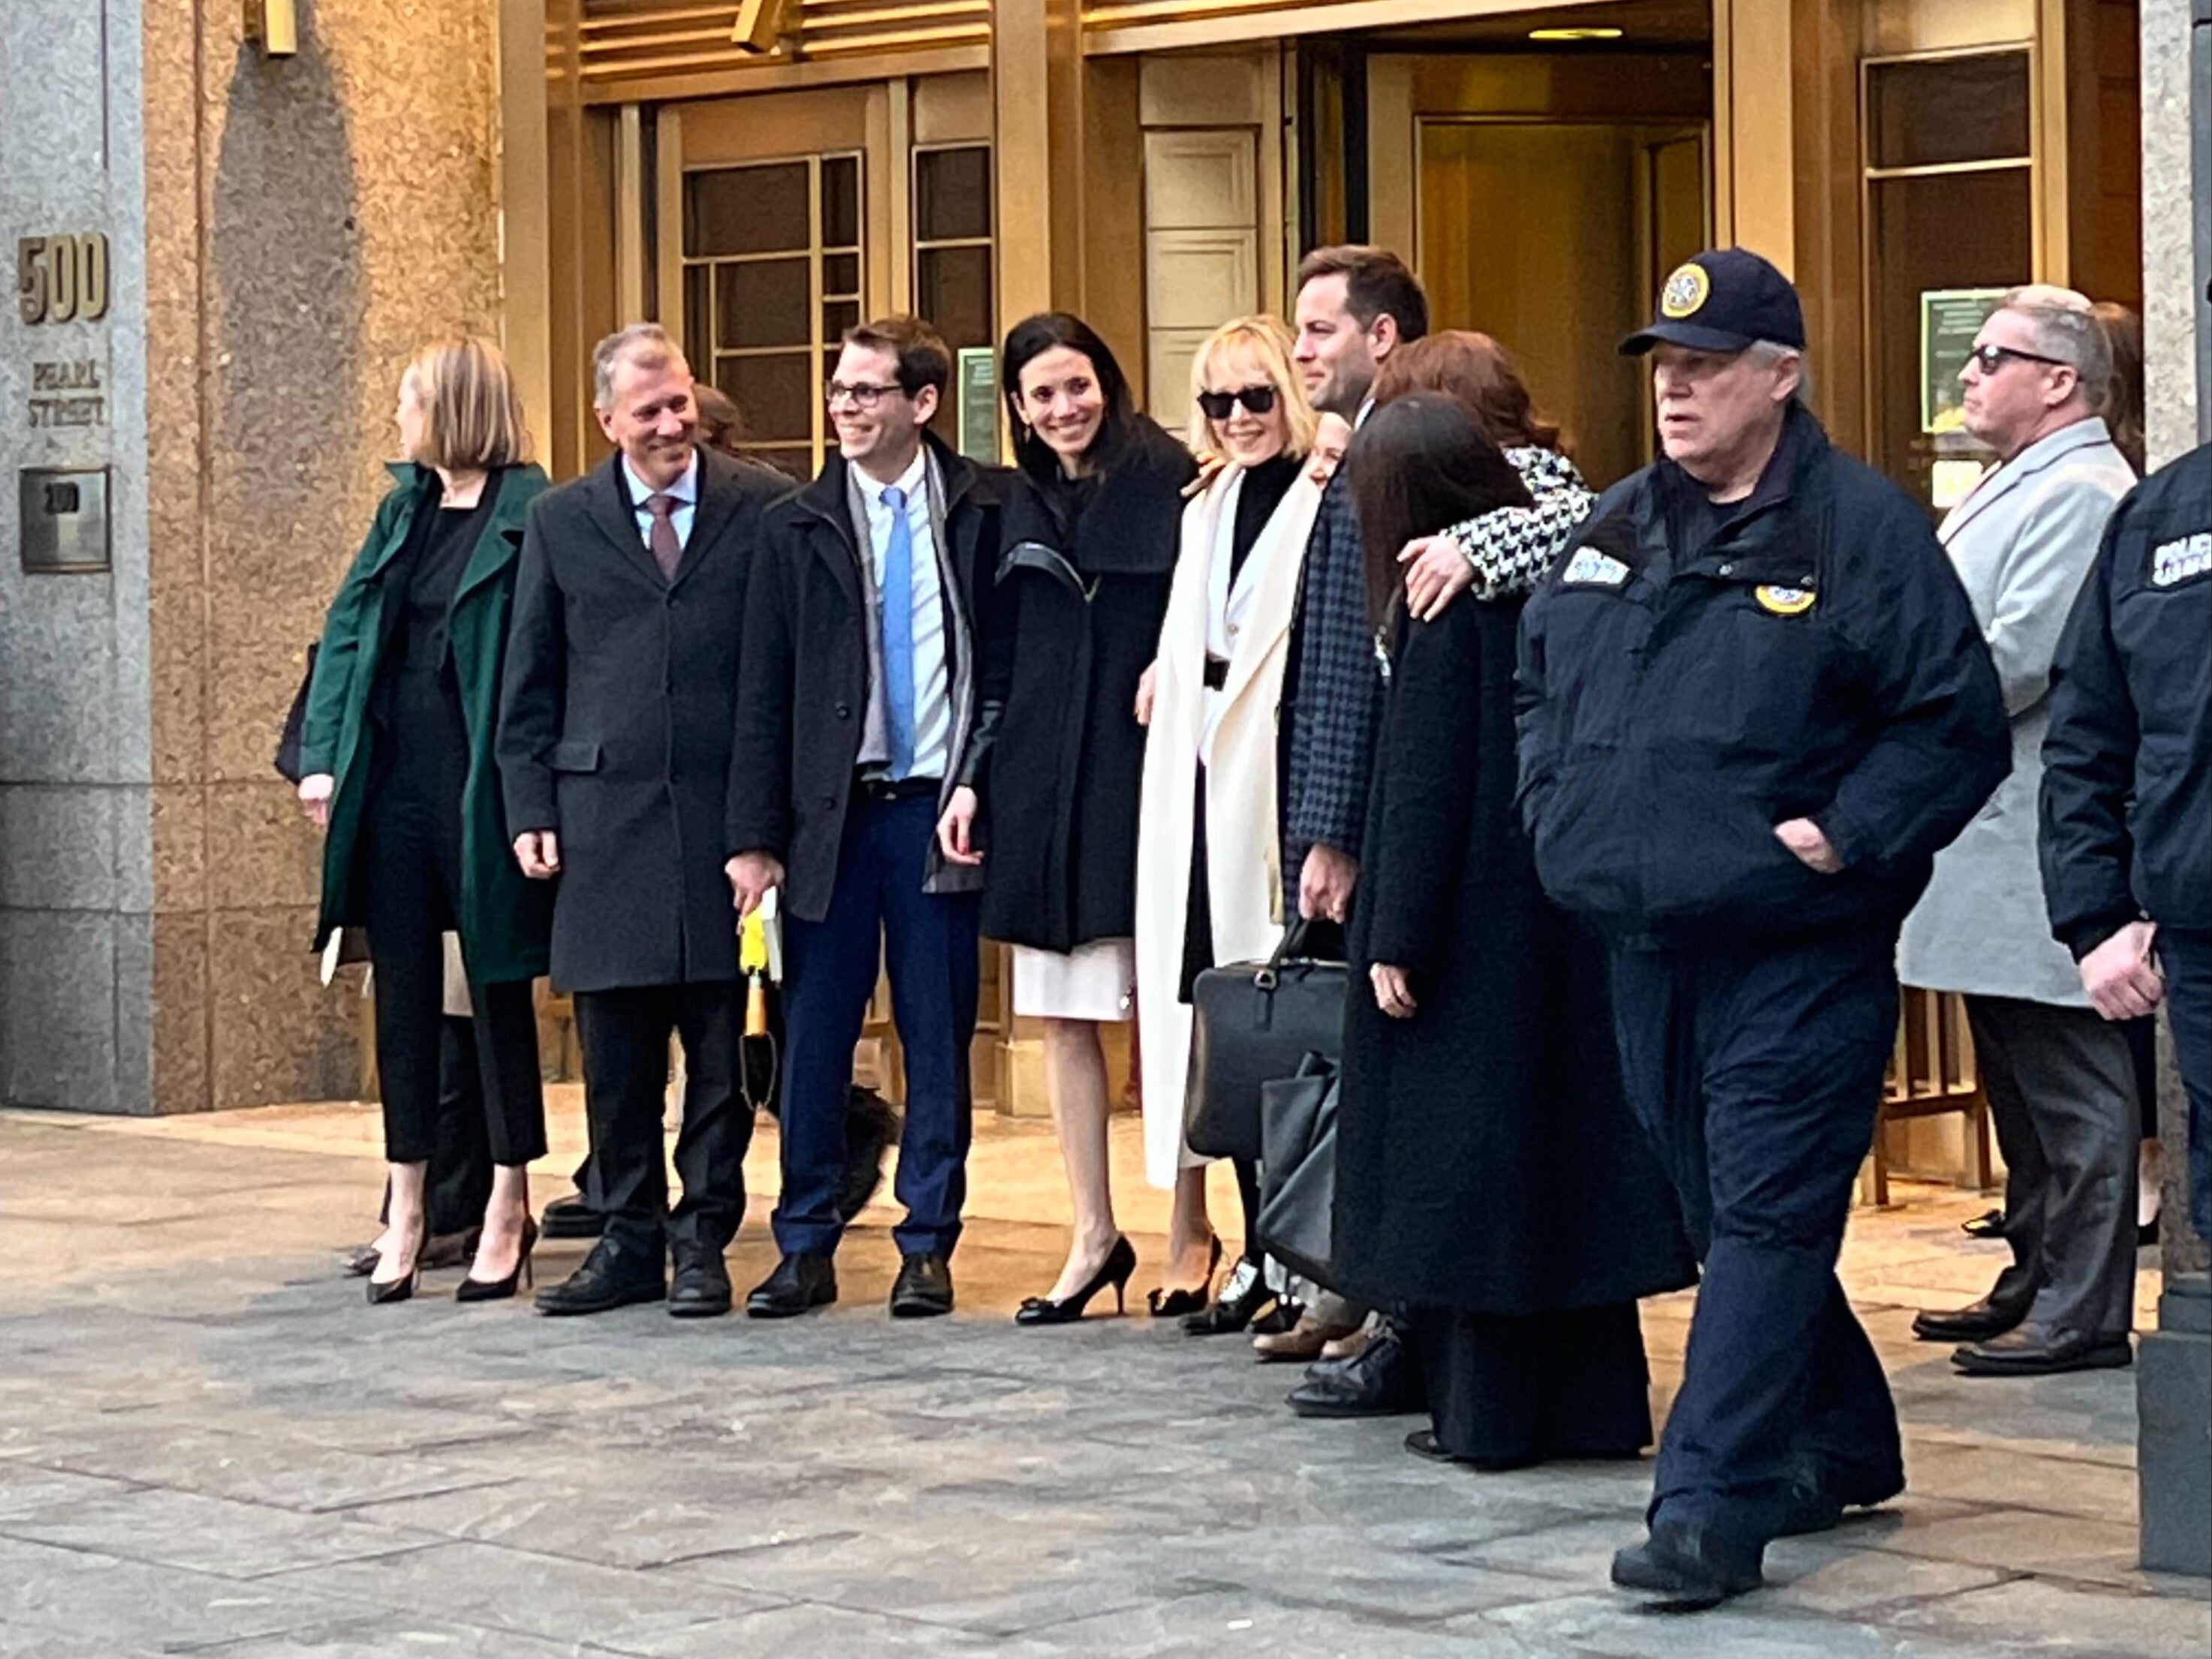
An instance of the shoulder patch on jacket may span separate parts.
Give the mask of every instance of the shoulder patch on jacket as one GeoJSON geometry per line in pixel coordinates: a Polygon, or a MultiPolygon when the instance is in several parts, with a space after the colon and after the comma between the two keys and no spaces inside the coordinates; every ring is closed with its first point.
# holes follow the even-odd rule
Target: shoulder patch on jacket
{"type": "Polygon", "coordinates": [[[1585,545],[1574,554],[1561,574],[1560,580],[1563,585],[1579,585],[1619,587],[1624,585],[1631,573],[1630,567],[1620,560],[1592,546],[1585,545]]]}
{"type": "Polygon", "coordinates": [[[2168,587],[2212,570],[2212,532],[2201,532],[2158,545],[2153,551],[2151,580],[2154,586],[2168,587]]]}

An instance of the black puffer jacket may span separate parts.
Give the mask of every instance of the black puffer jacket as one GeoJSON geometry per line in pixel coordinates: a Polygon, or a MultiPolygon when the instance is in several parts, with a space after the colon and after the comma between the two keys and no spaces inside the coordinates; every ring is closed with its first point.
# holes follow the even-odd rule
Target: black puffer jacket
{"type": "Polygon", "coordinates": [[[1956,836],[2009,769],[2008,730],[1996,674],[1966,597],[1921,510],[1897,488],[1832,447],[1811,415],[1795,410],[1759,487],[1711,532],[1701,489],[1669,462],[1644,470],[1605,494],[1578,539],[1529,603],[1522,625],[1519,720],[1522,807],[1546,890],[1618,939],[1674,944],[1793,936],[1845,925],[1895,928],[1926,884],[1934,854],[1956,836]],[[1845,864],[1826,876],[1803,865],[1773,834],[1777,823],[1800,817],[1817,823],[1845,864]]]}

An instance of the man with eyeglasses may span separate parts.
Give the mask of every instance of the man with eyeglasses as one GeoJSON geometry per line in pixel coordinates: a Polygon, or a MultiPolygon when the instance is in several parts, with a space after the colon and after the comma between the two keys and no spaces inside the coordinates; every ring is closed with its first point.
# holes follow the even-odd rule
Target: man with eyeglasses
{"type": "Polygon", "coordinates": [[[554,983],[571,993],[585,1064],[591,1149],[585,1197],[601,1221],[600,1237],[574,1275],[538,1295],[541,1312],[579,1316],[664,1297],[671,1316],[702,1318],[728,1312],[732,1297],[723,1256],[743,1217],[742,1162],[752,1122],[736,1091],[741,1020],[738,959],[720,866],[744,593],[762,544],[762,512],[788,483],[766,467],[700,447],[691,371],[672,340],[658,325],[635,324],[603,339],[594,351],[594,409],[614,451],[605,463],[533,502],[521,550],[496,742],[508,831],[525,875],[556,884],[550,965],[554,983]],[[683,1124],[673,1155],[683,1194],[669,1205],[662,1127],[672,1033],[682,1040],[686,1078],[683,1124]]]}
{"type": "Polygon", "coordinates": [[[1541,880],[1556,901],[1592,920],[1611,942],[1614,1018],[1626,1091],[1676,1189],[1704,1269],[1682,1372],[1657,1459],[1647,1539],[1613,1557],[1613,1582],[1672,1605],[1707,1607],[1759,1585],[1765,1547],[1777,1536],[1832,1528],[1848,1508],[1884,1503],[1904,1486],[1899,1425],[1882,1367],[1835,1273],[1857,1170],[1870,1146],[1898,1020],[1895,941],[1935,857],[1981,807],[2010,763],[2002,698],[1972,611],[1921,508],[1895,486],[1834,448],[1802,399],[1806,339],[1800,300],[1785,276],[1759,255],[1734,247],[1701,253],[1668,277],[1652,324],[1622,343],[1624,354],[1650,356],[1662,459],[1610,489],[1523,612],[1521,672],[1521,799],[1541,880]]]}
{"type": "Polygon", "coordinates": [[[2104,331],[2085,295],[2037,284],[2009,291],[1982,327],[1963,369],[1965,428],[1997,458],[1937,532],[1966,589],[1996,665],[2011,727],[2012,772],[1982,811],[1936,861],[1931,884],[1904,927],[1898,966],[1905,985],[1963,994],[1978,1066],[2007,1167],[2004,1236],[2014,1258],[1984,1297],[1960,1310],[1920,1313],[1913,1328],[1923,1340],[1953,1342],[1957,1369],[1972,1376],[2032,1376],[2130,1364],[2136,1243],[2137,1083],[2127,1035],[2094,1008],[2067,949],[2053,939],[2038,863],[2038,808],[2056,647],[2115,505],[2136,480],[2100,416],[2112,368],[2104,331]]]}
{"type": "Polygon", "coordinates": [[[787,1035],[781,1127],[782,1194],[772,1221],[781,1260],[745,1304],[753,1318],[793,1317],[836,1301],[850,1064],[881,963],[888,970],[907,1093],[895,1192],[907,1215],[893,1233],[902,1260],[889,1302],[894,1318],[940,1316],[955,1305],[949,1261],[960,1233],[972,1112],[969,1054],[979,1006],[981,866],[944,859],[934,830],[953,787],[973,778],[987,741],[975,720],[997,543],[997,477],[960,456],[929,429],[951,380],[951,356],[933,329],[910,317],[888,317],[848,330],[824,398],[838,444],[817,479],[769,511],[768,546],[750,589],[726,834],[727,876],[741,915],[780,888],[787,1035]]]}

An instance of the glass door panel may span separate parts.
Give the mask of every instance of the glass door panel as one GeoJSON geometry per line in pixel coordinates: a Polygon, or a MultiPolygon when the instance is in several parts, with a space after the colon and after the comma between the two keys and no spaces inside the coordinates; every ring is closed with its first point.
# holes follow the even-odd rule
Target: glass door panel
{"type": "Polygon", "coordinates": [[[682,247],[685,343],[696,370],[738,403],[748,451],[798,478],[811,477],[821,464],[825,432],[819,394],[844,330],[860,320],[864,171],[859,154],[846,153],[687,169],[683,178],[682,247]]]}

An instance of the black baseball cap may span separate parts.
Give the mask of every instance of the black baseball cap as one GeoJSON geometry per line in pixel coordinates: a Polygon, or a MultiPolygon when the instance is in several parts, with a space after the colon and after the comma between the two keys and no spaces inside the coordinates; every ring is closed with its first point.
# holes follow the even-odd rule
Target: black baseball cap
{"type": "Polygon", "coordinates": [[[1771,262],[1749,250],[1733,247],[1703,252],[1670,273],[1660,294],[1653,324],[1624,339],[1618,349],[1622,356],[1642,356],[1662,342],[1705,351],[1735,352],[1761,340],[1802,349],[1807,341],[1801,303],[1796,288],[1771,262]]]}

